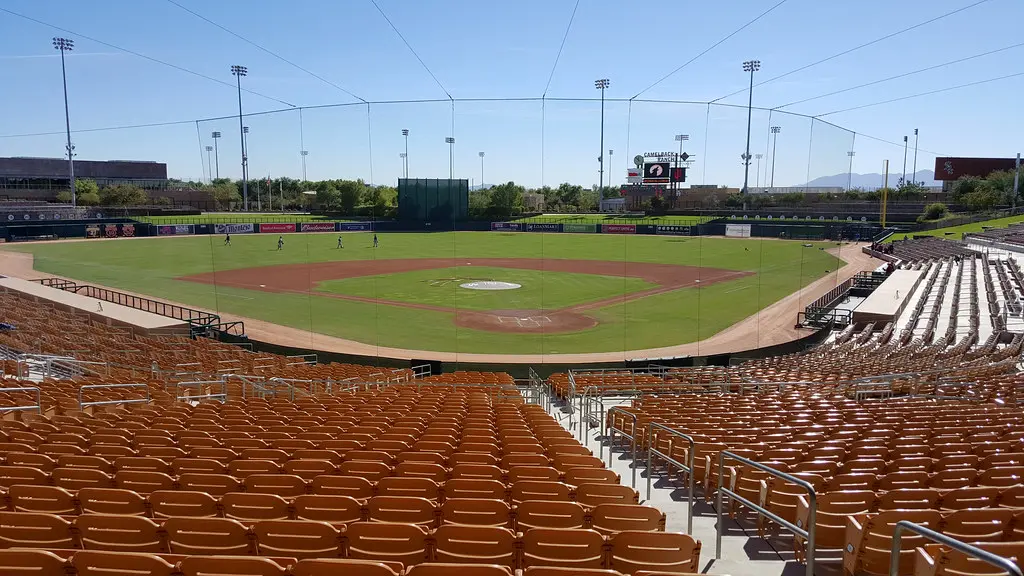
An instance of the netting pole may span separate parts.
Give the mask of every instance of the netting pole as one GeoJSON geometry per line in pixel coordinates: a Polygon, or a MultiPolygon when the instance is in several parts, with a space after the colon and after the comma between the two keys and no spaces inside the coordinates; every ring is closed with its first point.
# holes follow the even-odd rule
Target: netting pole
{"type": "Polygon", "coordinates": [[[804,186],[805,192],[806,193],[808,188],[810,179],[812,158],[813,144],[813,134],[815,119],[811,117],[811,122],[809,136],[808,156],[807,167],[807,174],[804,186]]]}
{"type": "MultiPolygon", "coordinates": [[[[199,120],[195,121],[199,149],[201,164],[201,172],[205,172],[203,157],[203,145],[200,130],[199,124],[199,120]]],[[[212,182],[212,176],[211,179],[212,182]]]]}
{"type": "Polygon", "coordinates": [[[706,184],[708,149],[708,140],[710,116],[710,108],[711,104],[710,101],[707,105],[705,128],[705,134],[703,156],[704,154],[702,173],[702,185],[706,184]]]}
{"type": "Polygon", "coordinates": [[[545,134],[546,112],[546,99],[543,95],[541,99],[542,105],[541,138],[541,160],[540,164],[541,168],[541,187],[543,188],[545,184],[545,134]]]}
{"type": "Polygon", "coordinates": [[[370,108],[370,103],[366,102],[367,114],[368,155],[369,159],[369,184],[372,188],[374,182],[373,173],[372,143],[372,130],[370,108]]]}

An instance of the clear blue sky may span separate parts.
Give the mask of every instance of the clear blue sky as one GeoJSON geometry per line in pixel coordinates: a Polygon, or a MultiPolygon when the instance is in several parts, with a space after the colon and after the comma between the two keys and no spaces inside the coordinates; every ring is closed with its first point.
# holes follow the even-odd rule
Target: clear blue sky
{"type": "MultiPolygon", "coordinates": [[[[408,128],[411,176],[446,177],[453,110],[445,91],[456,99],[539,98],[546,90],[547,101],[457,101],[454,106],[455,175],[480,181],[480,150],[486,153],[485,182],[514,180],[527,185],[598,182],[600,103],[557,99],[598,97],[593,80],[609,77],[608,99],[629,99],[778,2],[774,0],[639,3],[614,0],[581,0],[557,66],[550,74],[576,0],[377,0],[380,6],[444,87],[439,87],[369,0],[274,2],[263,0],[176,1],[368,101],[436,99],[440,102],[369,105],[163,0],[5,0],[0,7],[72,31],[68,33],[0,11],[0,106],[0,156],[61,156],[64,135],[18,136],[64,130],[59,57],[51,45],[52,36],[72,37],[77,45],[67,61],[73,131],[237,115],[235,89],[87,40],[83,34],[232,84],[231,64],[248,66],[245,88],[302,107],[349,103],[355,105],[304,110],[294,111],[248,117],[250,174],[301,177],[300,149],[308,150],[308,178],[362,178],[393,185],[401,172],[402,128],[408,128]]],[[[760,82],[977,1],[973,0],[867,0],[860,2],[790,0],[629,103],[605,103],[605,149],[614,149],[604,177],[622,183],[632,155],[676,147],[674,134],[689,134],[686,150],[696,155],[690,182],[741,186],[747,112],[743,60],[761,59],[760,82]],[[720,107],[700,104],[740,90],[720,107]],[[648,103],[644,99],[692,101],[698,104],[648,103]]],[[[964,156],[1011,156],[1022,149],[1024,75],[996,82],[823,117],[833,125],[775,111],[769,124],[780,125],[775,185],[796,185],[815,177],[847,172],[850,150],[855,150],[854,173],[880,172],[886,158],[894,174],[903,170],[903,148],[870,137],[901,143],[903,135],[920,128],[919,170],[933,167],[935,154],[964,156]]],[[[753,105],[768,108],[1023,42],[1024,1],[989,0],[957,14],[755,88],[753,105]]],[[[204,151],[214,129],[225,134],[218,144],[221,176],[240,175],[238,119],[177,125],[73,134],[78,159],[151,159],[168,163],[171,176],[198,179],[209,174],[204,151]]],[[[1024,71],[1024,46],[969,61],[786,108],[792,112],[815,115],[1024,71]]],[[[751,184],[769,179],[768,111],[754,111],[751,152],[766,154],[758,178],[756,160],[750,174],[751,184]]],[[[288,107],[274,100],[243,92],[246,114],[288,107]]]]}

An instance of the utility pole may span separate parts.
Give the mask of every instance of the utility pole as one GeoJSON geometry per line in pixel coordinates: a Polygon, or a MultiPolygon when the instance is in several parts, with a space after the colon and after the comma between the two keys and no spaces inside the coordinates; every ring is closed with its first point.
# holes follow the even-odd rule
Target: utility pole
{"type": "Polygon", "coordinates": [[[213,151],[214,147],[206,144],[205,149],[208,155],[208,171],[210,172],[209,177],[210,182],[212,183],[213,177],[212,171],[213,171],[211,152],[213,151]]]}
{"type": "Polygon", "coordinates": [[[307,150],[300,150],[300,154],[302,161],[302,176],[303,182],[307,182],[306,163],[306,158],[309,153],[307,150]]]}
{"type": "Polygon", "coordinates": [[[454,163],[453,159],[455,139],[454,137],[445,137],[445,143],[449,144],[450,156],[450,180],[454,178],[453,174],[454,172],[454,163]]]}
{"type": "Polygon", "coordinates": [[[906,179],[907,155],[908,149],[908,136],[904,136],[903,139],[905,146],[905,150],[903,168],[903,177],[901,182],[901,186],[905,186],[907,182],[906,179]]]}
{"type": "Polygon", "coordinates": [[[1019,189],[1020,165],[1020,152],[1016,156],[1014,179],[1013,189],[1012,204],[1012,209],[1015,213],[1016,205],[1016,201],[1019,189]]]}
{"type": "Polygon", "coordinates": [[[849,162],[848,179],[848,184],[847,191],[852,190],[852,174],[853,160],[855,155],[855,151],[848,151],[847,153],[849,158],[850,158],[849,162]]]}
{"type": "Polygon", "coordinates": [[[403,161],[405,178],[408,179],[409,177],[408,151],[408,143],[409,129],[402,129],[402,135],[404,136],[405,144],[405,151],[403,156],[404,162],[403,161]]]}
{"type": "Polygon", "coordinates": [[[74,148],[71,139],[68,98],[66,77],[65,56],[65,52],[69,52],[73,50],[74,46],[74,40],[58,37],[53,37],[53,44],[54,48],[60,51],[61,57],[63,87],[65,111],[67,142],[66,140],[66,150],[69,163],[69,175],[71,195],[71,204],[73,207],[77,206],[76,181],[75,183],[73,156],[74,158],[74,148]]]}
{"type": "Polygon", "coordinates": [[[247,67],[238,65],[231,65],[231,73],[236,76],[236,81],[238,97],[239,117],[240,139],[242,150],[241,162],[242,166],[243,196],[243,205],[245,211],[249,211],[247,173],[247,159],[245,147],[245,140],[243,122],[242,101],[241,97],[240,78],[247,75],[247,67]]]}
{"type": "Polygon", "coordinates": [[[886,224],[887,206],[888,183],[889,173],[889,160],[885,159],[884,162],[884,177],[881,202],[881,224],[884,230],[886,224]]]}

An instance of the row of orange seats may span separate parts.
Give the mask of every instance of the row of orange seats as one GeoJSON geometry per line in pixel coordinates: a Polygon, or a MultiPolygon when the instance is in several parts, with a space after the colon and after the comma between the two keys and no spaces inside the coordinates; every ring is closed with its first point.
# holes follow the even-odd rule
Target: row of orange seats
{"type": "Polygon", "coordinates": [[[625,531],[606,536],[590,529],[532,529],[520,534],[506,528],[446,524],[432,530],[412,524],[381,522],[358,522],[339,527],[325,522],[298,520],[264,520],[248,524],[225,518],[168,518],[159,523],[140,516],[81,515],[70,520],[56,515],[30,513],[0,512],[0,548],[29,548],[51,550],[93,550],[197,555],[208,554],[246,555],[299,558],[349,558],[400,563],[401,568],[428,562],[464,562],[502,565],[514,570],[534,566],[557,566],[573,568],[608,568],[625,573],[654,568],[671,572],[699,572],[700,542],[685,534],[662,532],[625,531]]]}
{"type": "Polygon", "coordinates": [[[271,494],[230,492],[217,497],[204,492],[157,491],[145,496],[134,491],[118,489],[84,488],[75,493],[57,487],[17,485],[7,495],[8,508],[13,512],[40,513],[70,516],[98,514],[136,516],[151,518],[186,517],[223,517],[241,521],[276,520],[292,519],[321,521],[339,525],[365,521],[410,523],[430,527],[447,524],[505,527],[522,531],[532,528],[592,528],[604,534],[627,530],[664,531],[666,516],[654,508],[631,503],[598,503],[589,507],[580,502],[533,500],[519,501],[511,505],[503,499],[463,497],[445,500],[443,504],[415,497],[381,495],[359,500],[351,496],[310,494],[287,498],[271,494]]]}
{"type": "MultiPolygon", "coordinates": [[[[340,573],[349,576],[449,576],[455,572],[463,576],[513,576],[513,571],[504,566],[491,564],[431,562],[404,567],[401,563],[351,559],[302,559],[273,557],[180,555],[93,551],[0,550],[0,571],[4,573],[31,573],[37,576],[105,576],[109,574],[143,574],[147,576],[207,576],[214,574],[225,576],[335,576],[340,573]]],[[[592,569],[545,566],[531,566],[514,574],[525,576],[623,576],[620,571],[596,568],[592,569]]],[[[692,573],[638,570],[632,576],[698,576],[692,573]]]]}

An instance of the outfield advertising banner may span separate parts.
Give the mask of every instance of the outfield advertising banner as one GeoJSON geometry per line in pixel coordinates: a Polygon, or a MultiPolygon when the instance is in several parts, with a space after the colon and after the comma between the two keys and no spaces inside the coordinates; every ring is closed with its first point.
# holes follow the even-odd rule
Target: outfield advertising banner
{"type": "Polygon", "coordinates": [[[522,224],[515,222],[491,222],[491,230],[496,231],[517,232],[522,231],[522,224]]]}
{"type": "Polygon", "coordinates": [[[725,237],[736,237],[749,238],[751,235],[751,224],[726,224],[725,233],[725,237]]]}
{"type": "Polygon", "coordinates": [[[691,234],[689,226],[661,225],[657,225],[655,232],[658,235],[669,235],[690,236],[691,234]]]}
{"type": "Polygon", "coordinates": [[[336,224],[333,222],[315,222],[311,223],[300,223],[300,230],[303,232],[331,232],[336,231],[336,224]]]}
{"type": "Polygon", "coordinates": [[[234,234],[255,233],[255,225],[252,223],[247,223],[243,224],[214,224],[214,234],[234,234]]]}
{"type": "Polygon", "coordinates": [[[343,222],[337,224],[337,231],[351,232],[360,231],[367,232],[372,230],[372,222],[343,222]]]}
{"type": "Polygon", "coordinates": [[[157,226],[157,235],[190,235],[194,234],[194,229],[193,225],[188,224],[184,225],[157,226]]]}
{"type": "Polygon", "coordinates": [[[293,223],[261,223],[259,226],[259,233],[292,233],[296,231],[296,225],[293,223]]]}
{"type": "Polygon", "coordinates": [[[561,224],[557,223],[526,223],[526,232],[539,232],[556,233],[562,231],[561,224]]]}
{"type": "Polygon", "coordinates": [[[611,234],[636,234],[636,224],[601,224],[601,232],[611,234]]]}
{"type": "Polygon", "coordinates": [[[562,226],[562,231],[566,233],[597,233],[597,224],[582,224],[564,223],[562,226]]]}

